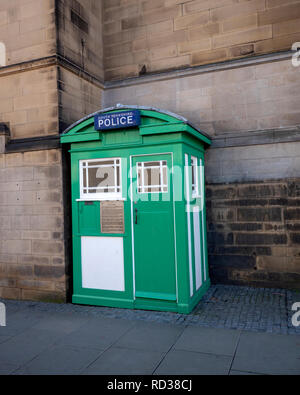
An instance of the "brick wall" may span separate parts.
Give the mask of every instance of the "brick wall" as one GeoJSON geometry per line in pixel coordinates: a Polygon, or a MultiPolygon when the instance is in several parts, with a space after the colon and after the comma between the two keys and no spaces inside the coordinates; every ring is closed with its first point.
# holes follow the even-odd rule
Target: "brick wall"
{"type": "Polygon", "coordinates": [[[299,289],[300,276],[300,178],[260,182],[207,185],[207,207],[209,258],[211,276],[214,282],[274,287],[283,287],[299,289]]]}
{"type": "Polygon", "coordinates": [[[134,76],[138,76],[145,65],[148,72],[156,72],[168,69],[199,65],[217,62],[243,57],[291,49],[292,43],[300,41],[300,0],[154,0],[150,1],[142,0],[104,0],[104,38],[106,79],[111,80],[134,76]]]}
{"type": "Polygon", "coordinates": [[[61,154],[60,150],[48,150],[0,155],[0,297],[16,299],[66,300],[66,277],[65,272],[63,206],[61,154]]]}

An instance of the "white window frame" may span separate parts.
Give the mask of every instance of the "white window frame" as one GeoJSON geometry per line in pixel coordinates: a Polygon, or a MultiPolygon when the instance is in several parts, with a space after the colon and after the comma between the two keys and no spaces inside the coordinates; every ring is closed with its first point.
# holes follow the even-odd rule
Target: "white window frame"
{"type": "MultiPolygon", "coordinates": [[[[85,201],[105,200],[103,201],[112,200],[123,200],[122,197],[122,162],[121,158],[101,158],[99,159],[95,159],[81,160],[79,161],[80,181],[80,200],[85,201]],[[107,162],[110,161],[114,161],[115,171],[115,182],[117,179],[117,167],[119,167],[120,175],[120,186],[116,185],[113,187],[108,187],[111,189],[115,189],[115,191],[107,193],[108,192],[100,192],[102,188],[103,189],[107,189],[107,187],[91,188],[95,190],[99,189],[100,191],[95,193],[84,193],[83,178],[83,172],[85,168],[93,168],[92,163],[107,162]],[[87,164],[86,166],[83,166],[83,162],[87,164]],[[116,162],[119,161],[119,164],[116,162]],[[119,189],[119,191],[116,190],[119,189]]],[[[111,167],[111,165],[105,165],[102,167],[111,167]]],[[[98,165],[93,167],[99,167],[98,165]]],[[[88,173],[87,175],[87,181],[88,179],[88,173]]]]}
{"type": "Polygon", "coordinates": [[[168,165],[166,160],[161,160],[157,161],[153,160],[155,161],[138,162],[136,163],[137,181],[137,193],[140,194],[167,194],[169,191],[168,174],[168,165]],[[147,167],[151,169],[159,168],[160,170],[161,185],[148,185],[146,186],[144,182],[144,177],[145,163],[154,163],[156,162],[160,164],[157,166],[153,166],[147,167]],[[141,170],[142,178],[142,182],[140,186],[138,175],[139,171],[140,168],[141,170]],[[167,180],[164,180],[164,168],[166,168],[167,170],[167,180]],[[159,188],[162,190],[160,191],[149,191],[149,189],[153,189],[155,188],[159,188]],[[166,165],[163,165],[163,162],[166,162],[166,165]]]}

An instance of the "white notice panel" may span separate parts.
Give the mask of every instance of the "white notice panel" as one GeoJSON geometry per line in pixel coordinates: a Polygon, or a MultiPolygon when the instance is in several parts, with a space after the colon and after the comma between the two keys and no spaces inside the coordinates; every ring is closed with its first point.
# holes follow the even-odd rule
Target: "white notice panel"
{"type": "Polygon", "coordinates": [[[124,268],[123,243],[123,238],[115,237],[81,237],[82,286],[83,288],[116,291],[125,291],[124,268]]]}

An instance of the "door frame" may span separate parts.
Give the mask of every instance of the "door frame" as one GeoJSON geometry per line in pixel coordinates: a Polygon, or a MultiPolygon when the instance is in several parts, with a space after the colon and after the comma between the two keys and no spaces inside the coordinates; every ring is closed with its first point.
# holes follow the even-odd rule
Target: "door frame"
{"type": "MultiPolygon", "coordinates": [[[[131,218],[132,240],[132,262],[133,268],[132,266],[133,272],[133,300],[136,301],[136,286],[135,265],[135,252],[134,223],[134,219],[133,196],[133,158],[152,156],[171,155],[171,165],[172,163],[171,174],[173,175],[174,163],[173,156],[173,152],[158,152],[158,153],[130,155],[130,189],[131,211],[131,218]]],[[[176,303],[178,303],[178,271],[177,252],[176,227],[175,204],[174,198],[175,194],[174,183],[173,176],[172,178],[172,193],[173,215],[174,237],[174,254],[175,260],[174,265],[175,263],[176,291],[176,303]]]]}

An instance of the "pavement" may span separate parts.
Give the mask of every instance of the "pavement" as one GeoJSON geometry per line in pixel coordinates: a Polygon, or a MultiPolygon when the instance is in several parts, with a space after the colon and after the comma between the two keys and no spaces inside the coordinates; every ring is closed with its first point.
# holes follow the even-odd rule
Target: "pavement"
{"type": "Polygon", "coordinates": [[[62,374],[67,375],[204,375],[300,375],[300,327],[296,328],[291,325],[291,307],[293,302],[300,302],[300,294],[292,291],[231,286],[215,285],[208,292],[194,311],[188,315],[164,312],[115,309],[67,304],[55,304],[32,302],[8,301],[1,300],[7,307],[7,327],[0,327],[0,375],[62,374]]]}

